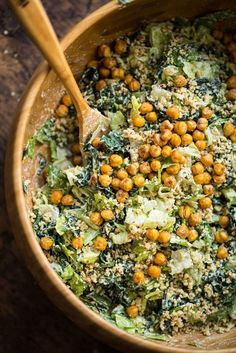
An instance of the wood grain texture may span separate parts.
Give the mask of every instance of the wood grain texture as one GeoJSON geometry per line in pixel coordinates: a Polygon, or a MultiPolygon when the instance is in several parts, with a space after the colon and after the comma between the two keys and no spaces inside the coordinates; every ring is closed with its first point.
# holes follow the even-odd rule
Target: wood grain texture
{"type": "MultiPolygon", "coordinates": [[[[1,1],[0,8],[0,132],[0,260],[0,353],[50,353],[73,353],[77,352],[90,353],[111,353],[115,351],[98,342],[81,331],[52,304],[38,286],[24,264],[9,228],[6,211],[3,188],[3,172],[4,158],[10,127],[13,120],[15,108],[22,93],[35,68],[41,60],[41,56],[20,27],[8,8],[1,1]]],[[[103,0],[72,0],[68,1],[60,0],[52,1],[43,1],[59,37],[61,37],[76,23],[89,12],[107,2],[103,0]]]]}

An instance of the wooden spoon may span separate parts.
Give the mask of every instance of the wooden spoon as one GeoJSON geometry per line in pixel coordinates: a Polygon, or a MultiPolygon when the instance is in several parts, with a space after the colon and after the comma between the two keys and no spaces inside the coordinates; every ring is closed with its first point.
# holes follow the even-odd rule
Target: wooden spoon
{"type": "Polygon", "coordinates": [[[109,122],[108,118],[104,116],[97,110],[91,109],[82,95],[66,59],[54,30],[40,0],[9,0],[10,5],[16,15],[26,30],[33,41],[42,53],[50,65],[60,78],[68,93],[71,97],[76,109],[79,123],[79,139],[81,146],[82,151],[83,149],[83,145],[89,135],[96,130],[96,136],[103,134],[108,130],[109,122]]]}

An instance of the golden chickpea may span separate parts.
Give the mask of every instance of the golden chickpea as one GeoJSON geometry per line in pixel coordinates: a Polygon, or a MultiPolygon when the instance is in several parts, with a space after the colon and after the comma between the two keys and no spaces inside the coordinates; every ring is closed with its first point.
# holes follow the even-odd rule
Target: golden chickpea
{"type": "Polygon", "coordinates": [[[113,57],[105,57],[103,60],[103,64],[107,69],[111,69],[114,68],[117,64],[117,62],[115,58],[113,57]]]}
{"type": "Polygon", "coordinates": [[[190,120],[186,121],[187,126],[187,130],[188,132],[192,132],[196,129],[197,125],[197,123],[193,120],[190,120]]]}
{"type": "Polygon", "coordinates": [[[212,201],[209,197],[205,197],[201,199],[198,201],[198,202],[201,209],[206,209],[211,207],[212,205],[212,201]]]}
{"type": "Polygon", "coordinates": [[[233,134],[235,129],[234,125],[230,122],[226,122],[224,125],[223,129],[224,135],[224,136],[228,137],[232,135],[233,134]]]}
{"type": "Polygon", "coordinates": [[[231,141],[234,143],[236,143],[236,127],[233,133],[230,137],[231,141]]]}
{"type": "Polygon", "coordinates": [[[226,97],[228,100],[232,100],[232,101],[236,100],[236,89],[234,88],[232,89],[231,89],[226,93],[226,97]]]}
{"type": "Polygon", "coordinates": [[[167,172],[163,172],[165,173],[162,173],[162,180],[165,186],[169,188],[174,188],[176,185],[176,180],[174,176],[173,175],[169,175],[167,172]]]}
{"type": "Polygon", "coordinates": [[[180,152],[176,150],[174,150],[171,154],[171,158],[174,163],[177,163],[184,164],[186,161],[185,157],[180,152]]]}
{"type": "Polygon", "coordinates": [[[159,232],[158,230],[153,228],[154,229],[147,229],[146,233],[146,237],[150,240],[155,241],[157,240],[159,236],[159,232]]]}
{"type": "Polygon", "coordinates": [[[102,210],[101,213],[101,217],[106,221],[110,221],[114,218],[114,214],[112,210],[106,209],[107,210],[102,210]]]}
{"type": "Polygon", "coordinates": [[[127,74],[125,77],[124,81],[127,85],[133,80],[133,76],[131,74],[127,74]]]}
{"type": "Polygon", "coordinates": [[[119,55],[120,55],[124,54],[127,50],[127,45],[126,41],[122,40],[123,39],[118,39],[115,44],[114,49],[115,53],[119,55]]]}
{"type": "Polygon", "coordinates": [[[103,78],[108,78],[110,75],[110,70],[104,67],[101,67],[99,70],[99,75],[103,78]]]}
{"type": "Polygon", "coordinates": [[[70,148],[71,152],[78,155],[81,155],[80,144],[78,143],[73,143],[70,148]]]}
{"type": "Polygon", "coordinates": [[[213,165],[214,161],[213,160],[213,155],[210,153],[208,153],[204,155],[201,158],[201,163],[206,167],[211,167],[209,166],[213,165]]]}
{"type": "Polygon", "coordinates": [[[166,112],[166,115],[171,118],[171,119],[176,120],[180,117],[180,112],[178,107],[176,106],[172,106],[168,107],[168,108],[166,112]]]}
{"type": "Polygon", "coordinates": [[[86,64],[87,68],[97,68],[99,64],[97,60],[90,60],[87,64],[87,66],[86,64]]]}
{"type": "Polygon", "coordinates": [[[134,283],[139,285],[143,283],[145,279],[144,274],[142,271],[136,271],[133,275],[133,279],[134,283]]]}
{"type": "Polygon", "coordinates": [[[109,161],[111,166],[114,167],[120,167],[120,166],[123,162],[123,158],[119,155],[118,154],[114,154],[110,156],[109,161]]]}
{"type": "Polygon", "coordinates": [[[120,179],[116,178],[113,178],[111,184],[111,185],[114,190],[118,190],[120,186],[120,179]]]}
{"type": "Polygon", "coordinates": [[[105,164],[103,165],[102,165],[100,169],[102,174],[105,174],[111,176],[113,173],[113,169],[109,164],[105,164]]]}
{"type": "Polygon", "coordinates": [[[59,190],[56,190],[52,191],[52,192],[50,196],[50,201],[51,203],[56,205],[60,203],[63,196],[63,193],[59,190]]]}
{"type": "Polygon", "coordinates": [[[189,229],[185,224],[181,224],[183,225],[180,225],[176,231],[176,233],[179,237],[183,238],[187,238],[189,234],[189,229]]]}
{"type": "Polygon", "coordinates": [[[47,250],[47,251],[51,249],[53,245],[53,240],[50,238],[46,236],[45,236],[41,238],[40,241],[40,245],[43,250],[47,250]]]}
{"type": "Polygon", "coordinates": [[[204,140],[205,138],[205,134],[202,132],[198,130],[196,130],[194,131],[192,137],[193,135],[193,140],[195,141],[204,140]]]}
{"type": "Polygon", "coordinates": [[[223,38],[223,43],[226,44],[230,43],[232,40],[232,34],[228,33],[224,33],[223,38]]]}
{"type": "Polygon", "coordinates": [[[215,29],[212,34],[215,39],[217,40],[221,40],[223,37],[223,32],[217,29],[215,29]]]}
{"type": "Polygon", "coordinates": [[[232,76],[228,78],[226,84],[227,82],[227,88],[229,89],[236,88],[236,75],[232,75],[232,76]]]}
{"type": "Polygon", "coordinates": [[[132,92],[139,91],[140,87],[140,85],[139,81],[135,80],[137,79],[132,79],[132,80],[128,85],[130,91],[132,92]]]}
{"type": "Polygon", "coordinates": [[[181,142],[182,146],[186,146],[190,145],[193,141],[193,139],[191,135],[186,133],[187,134],[182,135],[181,138],[181,142]]]}
{"type": "Polygon", "coordinates": [[[112,78],[114,79],[118,79],[123,80],[125,76],[125,74],[124,69],[120,68],[113,68],[111,72],[112,78]]]}
{"type": "Polygon", "coordinates": [[[197,129],[201,131],[204,131],[208,126],[208,120],[205,118],[199,118],[197,122],[197,129]]]}
{"type": "Polygon", "coordinates": [[[161,139],[161,140],[165,141],[169,141],[171,139],[172,133],[170,130],[166,129],[167,130],[162,131],[160,135],[161,139]]]}
{"type": "Polygon", "coordinates": [[[101,146],[101,139],[98,137],[96,137],[96,139],[95,137],[91,143],[94,148],[99,149],[101,146]]]}
{"type": "Polygon", "coordinates": [[[91,222],[96,225],[98,226],[102,225],[103,221],[103,219],[100,213],[98,212],[91,212],[91,213],[89,217],[91,222]]]}
{"type": "Polygon", "coordinates": [[[60,104],[56,110],[56,115],[59,117],[65,117],[67,116],[69,111],[67,106],[63,104],[60,104]]]}
{"type": "Polygon", "coordinates": [[[78,166],[82,165],[82,161],[83,161],[81,156],[80,155],[78,156],[73,156],[72,159],[73,165],[77,166],[78,164],[78,166]]]}
{"type": "Polygon", "coordinates": [[[174,147],[176,147],[180,146],[181,142],[181,137],[175,133],[173,133],[170,140],[170,144],[174,147]]]}
{"type": "Polygon", "coordinates": [[[225,181],[226,179],[224,174],[220,176],[218,175],[214,175],[213,178],[214,182],[218,185],[225,183],[225,181]]]}
{"type": "Polygon", "coordinates": [[[151,144],[149,152],[151,157],[156,158],[160,156],[161,154],[161,148],[160,146],[152,145],[151,144]]]}
{"type": "Polygon", "coordinates": [[[174,126],[173,125],[169,120],[164,120],[160,125],[160,131],[163,132],[166,130],[168,130],[172,131],[174,126]]]}
{"type": "Polygon", "coordinates": [[[161,146],[161,142],[162,142],[160,133],[155,133],[153,137],[153,143],[157,146],[161,146]]]}
{"type": "Polygon", "coordinates": [[[161,266],[163,266],[167,264],[167,259],[165,255],[166,254],[164,254],[160,252],[158,252],[155,256],[153,261],[154,261],[155,264],[161,266]]]}
{"type": "Polygon", "coordinates": [[[141,114],[144,114],[149,113],[153,111],[153,107],[152,104],[151,104],[148,102],[143,102],[140,107],[139,110],[141,114]]]}
{"type": "Polygon", "coordinates": [[[207,172],[205,172],[194,176],[194,180],[196,184],[202,185],[205,184],[209,184],[209,183],[211,179],[211,175],[207,172]]]}
{"type": "Polygon", "coordinates": [[[170,175],[176,175],[179,173],[181,166],[180,168],[180,164],[177,163],[177,164],[172,165],[168,167],[167,166],[166,172],[170,175]]]}
{"type": "Polygon", "coordinates": [[[116,176],[118,178],[121,180],[126,179],[124,178],[128,178],[128,174],[126,170],[125,169],[121,169],[117,171],[116,176]]]}
{"type": "Polygon", "coordinates": [[[196,162],[196,163],[192,165],[191,169],[193,174],[196,175],[201,174],[203,173],[205,168],[204,167],[202,163],[200,162],[196,162]]]}
{"type": "Polygon", "coordinates": [[[94,244],[94,248],[99,251],[104,251],[107,247],[107,242],[105,238],[100,236],[98,236],[95,241],[94,244]]]}
{"type": "Polygon", "coordinates": [[[111,183],[112,179],[109,175],[105,174],[101,175],[98,178],[99,182],[102,187],[108,187],[111,183]]]}
{"type": "Polygon", "coordinates": [[[128,307],[127,307],[126,311],[128,316],[131,318],[136,318],[138,315],[139,311],[137,306],[136,305],[132,305],[128,307]]]}
{"type": "Polygon", "coordinates": [[[151,168],[149,163],[148,162],[144,162],[140,164],[139,169],[140,173],[144,174],[148,174],[151,173],[151,168]]]}
{"type": "Polygon", "coordinates": [[[214,170],[214,172],[215,174],[220,176],[224,174],[225,170],[225,166],[220,163],[215,163],[213,168],[214,170]]]}
{"type": "Polygon", "coordinates": [[[202,222],[202,218],[200,214],[196,213],[192,214],[191,214],[188,220],[190,226],[194,226],[193,227],[200,224],[202,222]]]}
{"type": "Polygon", "coordinates": [[[127,166],[127,168],[126,168],[128,173],[133,176],[137,174],[139,169],[139,165],[136,161],[136,163],[133,163],[127,166]]]}
{"type": "Polygon", "coordinates": [[[127,200],[129,196],[128,192],[127,192],[123,190],[118,190],[116,194],[116,198],[118,202],[123,203],[127,200]]]}
{"type": "Polygon", "coordinates": [[[161,162],[158,160],[152,160],[150,164],[152,171],[156,172],[160,170],[161,168],[161,162]]]}
{"type": "Polygon", "coordinates": [[[197,140],[195,144],[197,148],[201,151],[205,149],[206,149],[207,145],[207,142],[204,140],[199,140],[198,142],[197,140]]]}
{"type": "Polygon", "coordinates": [[[177,134],[181,136],[182,135],[186,134],[187,130],[187,124],[183,121],[179,121],[177,122],[176,122],[174,126],[174,130],[177,134]]]}
{"type": "Polygon", "coordinates": [[[64,195],[61,200],[61,204],[64,206],[70,206],[74,204],[74,199],[72,195],[68,194],[66,195],[64,195]]]}
{"type": "Polygon", "coordinates": [[[147,270],[148,275],[153,278],[159,278],[161,274],[161,268],[158,266],[154,265],[150,265],[147,270]]]}
{"type": "Polygon", "coordinates": [[[182,205],[184,206],[180,206],[178,212],[179,216],[184,219],[188,219],[190,216],[192,212],[190,206],[186,205],[182,205]]]}
{"type": "Polygon", "coordinates": [[[135,175],[133,178],[134,185],[137,187],[143,187],[145,183],[145,180],[143,176],[141,175],[135,175]]]}
{"type": "Polygon", "coordinates": [[[105,57],[110,57],[111,53],[111,50],[109,46],[105,44],[103,44],[99,46],[98,49],[98,55],[100,58],[105,57]]]}
{"type": "Polygon", "coordinates": [[[142,127],[144,126],[146,122],[144,118],[142,116],[138,115],[136,117],[135,115],[132,119],[132,122],[135,127],[142,127]]]}
{"type": "Polygon", "coordinates": [[[217,233],[216,231],[215,237],[215,241],[218,243],[224,243],[228,241],[229,239],[229,237],[226,231],[218,231],[217,233]]]}
{"type": "Polygon", "coordinates": [[[186,78],[182,75],[177,75],[174,80],[174,83],[176,87],[180,88],[186,86],[188,82],[186,78]]]}
{"type": "Polygon", "coordinates": [[[169,146],[165,146],[162,148],[162,152],[161,153],[164,158],[167,158],[171,156],[172,152],[172,148],[169,146]]]}
{"type": "Polygon", "coordinates": [[[198,237],[199,236],[197,231],[195,229],[191,229],[190,231],[189,229],[188,240],[190,242],[194,242],[198,237]]]}
{"type": "Polygon", "coordinates": [[[219,224],[222,228],[226,228],[229,224],[229,217],[226,215],[221,215],[219,218],[219,224]]]}
{"type": "Polygon", "coordinates": [[[150,146],[151,148],[150,144],[144,144],[140,146],[138,150],[138,153],[140,157],[144,160],[148,159],[150,155],[150,146]]]}
{"type": "Polygon", "coordinates": [[[100,80],[95,84],[95,88],[98,92],[99,91],[105,88],[106,86],[106,82],[104,80],[100,80]]]}
{"type": "Polygon", "coordinates": [[[158,241],[162,244],[167,244],[169,241],[171,236],[169,232],[167,231],[163,231],[159,232],[159,234],[158,241]]]}
{"type": "Polygon", "coordinates": [[[150,122],[148,123],[153,123],[157,121],[158,117],[156,112],[150,112],[146,114],[145,117],[146,121],[150,122]]]}
{"type": "Polygon", "coordinates": [[[68,95],[64,95],[62,98],[62,102],[64,105],[68,107],[72,105],[73,104],[70,96],[68,95]]]}
{"type": "Polygon", "coordinates": [[[77,250],[78,249],[82,249],[83,245],[83,238],[79,236],[80,237],[74,237],[71,242],[72,247],[77,250]]]}
{"type": "Polygon", "coordinates": [[[128,178],[126,178],[122,180],[121,180],[120,184],[120,188],[123,190],[128,192],[128,191],[132,190],[133,186],[133,182],[132,179],[127,177],[128,178]]]}
{"type": "Polygon", "coordinates": [[[209,120],[212,116],[213,115],[213,111],[208,107],[204,107],[202,110],[201,114],[203,118],[205,118],[209,120]]]}
{"type": "Polygon", "coordinates": [[[217,254],[216,255],[218,259],[226,259],[228,256],[228,251],[224,246],[220,246],[217,251],[217,254]]]}
{"type": "Polygon", "coordinates": [[[214,186],[210,184],[209,185],[205,185],[203,186],[203,190],[204,194],[209,195],[213,195],[214,193],[214,186]]]}

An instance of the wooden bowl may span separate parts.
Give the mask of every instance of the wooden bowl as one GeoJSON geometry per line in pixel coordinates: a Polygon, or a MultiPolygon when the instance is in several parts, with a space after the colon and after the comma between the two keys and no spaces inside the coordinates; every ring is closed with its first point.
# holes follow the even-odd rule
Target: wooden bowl
{"type": "MultiPolygon", "coordinates": [[[[188,335],[179,335],[173,338],[169,343],[149,341],[129,334],[121,330],[104,320],[79,300],[66,286],[52,269],[49,264],[37,241],[30,222],[27,210],[33,205],[30,197],[25,197],[22,186],[22,178],[31,179],[31,191],[35,189],[40,181],[33,174],[35,167],[35,159],[22,161],[22,155],[25,144],[32,135],[50,115],[56,106],[63,91],[63,87],[56,76],[50,69],[45,61],[38,68],[32,78],[19,104],[8,150],[5,177],[8,209],[13,231],[18,245],[22,252],[28,266],[38,282],[48,295],[51,300],[70,318],[89,333],[118,349],[127,352],[167,352],[180,353],[209,351],[209,353],[218,352],[236,353],[236,330],[232,330],[230,333],[205,337],[198,333],[194,332],[188,335]],[[201,341],[201,349],[190,344],[195,340],[201,341]]],[[[167,1],[155,0],[136,0],[125,6],[119,6],[115,0],[99,9],[75,26],[62,42],[63,47],[74,74],[76,75],[82,71],[86,63],[93,55],[97,45],[111,40],[122,34],[132,31],[144,20],[155,20],[162,21],[176,16],[192,18],[212,11],[227,9],[236,9],[236,0],[207,0],[196,2],[193,7],[193,0],[171,0],[167,1]]]]}

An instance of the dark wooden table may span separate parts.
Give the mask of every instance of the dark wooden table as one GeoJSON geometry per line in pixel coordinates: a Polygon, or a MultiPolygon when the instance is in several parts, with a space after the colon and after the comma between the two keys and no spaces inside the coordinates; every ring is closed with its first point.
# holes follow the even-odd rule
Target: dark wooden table
{"type": "MultiPolygon", "coordinates": [[[[76,352],[91,353],[115,353],[115,351],[86,334],[65,317],[49,300],[38,286],[24,264],[21,255],[16,247],[7,217],[4,196],[4,183],[3,179],[4,159],[8,137],[16,106],[24,89],[34,70],[42,58],[37,50],[26,36],[6,5],[0,0],[0,353],[72,353],[76,352]]],[[[76,23],[90,12],[108,1],[105,0],[45,0],[44,3],[60,38],[76,23]]]]}

